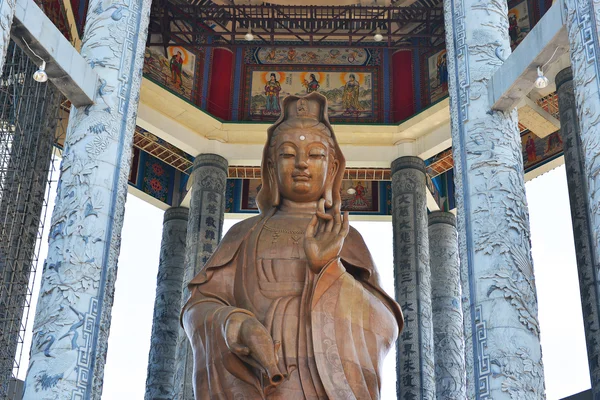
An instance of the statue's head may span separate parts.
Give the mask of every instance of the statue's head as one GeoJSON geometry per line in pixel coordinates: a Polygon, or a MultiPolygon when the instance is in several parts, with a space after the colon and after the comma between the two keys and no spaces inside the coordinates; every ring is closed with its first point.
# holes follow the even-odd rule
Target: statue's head
{"type": "Polygon", "coordinates": [[[310,202],[325,199],[325,207],[331,207],[341,201],[340,191],[345,165],[345,160],[342,154],[327,116],[327,100],[323,95],[314,92],[302,97],[288,96],[282,102],[282,112],[280,118],[268,130],[268,136],[263,153],[262,166],[262,187],[257,196],[257,204],[262,213],[279,205],[282,197],[297,202],[310,202]]]}

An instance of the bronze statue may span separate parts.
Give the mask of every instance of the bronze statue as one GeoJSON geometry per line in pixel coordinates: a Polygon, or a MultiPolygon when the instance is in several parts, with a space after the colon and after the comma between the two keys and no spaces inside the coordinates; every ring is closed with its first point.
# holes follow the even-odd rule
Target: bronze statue
{"type": "Polygon", "coordinates": [[[345,162],[327,116],[326,97],[314,92],[303,97],[289,96],[282,101],[282,117],[269,129],[262,162],[262,187],[257,198],[260,214],[237,224],[226,234],[215,253],[189,285],[191,295],[182,312],[182,322],[193,349],[194,363],[194,388],[196,400],[237,399],[380,399],[382,362],[403,326],[402,309],[380,287],[376,268],[361,235],[349,225],[348,213],[341,215],[340,192],[345,162]]]}

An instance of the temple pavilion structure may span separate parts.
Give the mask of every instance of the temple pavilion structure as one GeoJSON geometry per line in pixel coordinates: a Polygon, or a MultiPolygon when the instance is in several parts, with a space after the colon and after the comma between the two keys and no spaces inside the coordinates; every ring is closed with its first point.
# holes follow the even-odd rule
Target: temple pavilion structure
{"type": "Polygon", "coordinates": [[[397,343],[397,399],[543,399],[544,379],[524,182],[566,163],[593,397],[600,397],[600,281],[600,4],[591,1],[559,0],[346,0],[338,2],[290,0],[0,0],[0,70],[0,330],[0,398],[8,392],[23,333],[22,316],[31,295],[29,277],[35,260],[52,147],[60,149],[62,161],[55,209],[43,235],[49,239],[49,252],[42,269],[42,285],[34,319],[33,342],[22,399],[100,399],[125,203],[128,193],[166,210],[145,399],[191,399],[191,351],[178,322],[187,282],[201,269],[220,241],[225,215],[257,214],[256,195],[260,188],[260,162],[267,129],[280,115],[279,101],[286,95],[319,92],[328,98],[329,116],[348,163],[342,190],[343,207],[355,218],[393,221],[395,295],[405,314],[405,328],[397,343]]]}

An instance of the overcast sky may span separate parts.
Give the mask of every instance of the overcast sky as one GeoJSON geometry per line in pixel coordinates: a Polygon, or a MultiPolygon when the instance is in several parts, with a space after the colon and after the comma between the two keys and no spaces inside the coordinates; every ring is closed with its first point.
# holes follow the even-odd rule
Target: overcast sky
{"type": "MultiPolygon", "coordinates": [[[[531,181],[526,184],[531,220],[533,255],[536,275],[546,387],[548,400],[557,400],[590,388],[584,338],[567,189],[564,165],[531,181]]],[[[104,383],[103,399],[143,399],[144,395],[162,227],[163,211],[129,194],[127,201],[118,274],[104,383]]],[[[355,222],[351,223],[362,233],[380,271],[385,290],[393,295],[392,222],[355,222]]],[[[390,353],[384,366],[383,399],[393,399],[395,395],[395,355],[390,353]]],[[[33,318],[35,311],[32,307],[21,369],[18,374],[23,380],[26,370],[33,318]]],[[[47,252],[47,243],[43,242],[32,304],[36,306],[42,265],[47,252]]],[[[226,220],[225,230],[236,221],[226,220]]],[[[54,196],[52,192],[49,211],[54,206],[54,196]]],[[[51,212],[48,212],[47,228],[51,212]]]]}

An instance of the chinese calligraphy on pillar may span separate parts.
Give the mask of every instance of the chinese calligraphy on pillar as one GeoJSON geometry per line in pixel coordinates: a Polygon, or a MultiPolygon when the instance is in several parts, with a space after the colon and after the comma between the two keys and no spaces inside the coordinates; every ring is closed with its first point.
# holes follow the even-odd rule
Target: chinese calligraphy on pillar
{"type": "Polygon", "coordinates": [[[398,340],[397,357],[397,384],[398,398],[407,400],[420,399],[435,399],[434,353],[431,296],[427,218],[425,167],[424,162],[416,157],[401,157],[392,162],[392,210],[394,242],[395,286],[397,302],[401,305],[405,320],[405,327],[398,340]]]}

